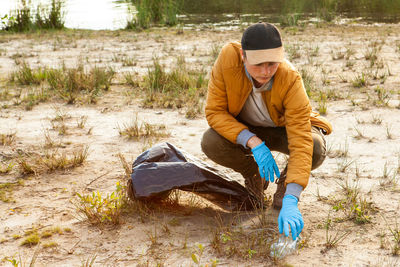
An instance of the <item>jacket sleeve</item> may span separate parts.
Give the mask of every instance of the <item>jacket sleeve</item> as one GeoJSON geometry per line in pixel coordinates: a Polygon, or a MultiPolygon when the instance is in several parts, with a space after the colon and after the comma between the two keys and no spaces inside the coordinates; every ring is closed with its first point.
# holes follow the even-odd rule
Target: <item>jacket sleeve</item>
{"type": "Polygon", "coordinates": [[[310,174],[312,162],[313,142],[311,132],[311,125],[310,118],[311,106],[302,82],[301,77],[298,73],[295,79],[284,97],[283,103],[285,110],[284,114],[286,123],[286,130],[288,139],[289,157],[287,177],[285,183],[295,183],[300,185],[304,188],[307,186],[310,174]]]}
{"type": "Polygon", "coordinates": [[[208,86],[208,90],[205,110],[206,118],[210,127],[216,131],[221,135],[233,143],[237,143],[236,141],[237,137],[241,131],[248,128],[243,124],[237,121],[235,117],[229,112],[228,103],[228,92],[229,88],[227,88],[226,79],[233,79],[233,77],[224,77],[224,69],[230,68],[229,63],[230,57],[238,57],[227,44],[222,50],[212,69],[208,86]]]}

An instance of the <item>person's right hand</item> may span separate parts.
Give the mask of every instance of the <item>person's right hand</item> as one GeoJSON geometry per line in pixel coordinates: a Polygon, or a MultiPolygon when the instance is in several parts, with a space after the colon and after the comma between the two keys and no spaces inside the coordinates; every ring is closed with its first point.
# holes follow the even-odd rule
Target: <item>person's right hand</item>
{"type": "Polygon", "coordinates": [[[274,178],[275,174],[279,179],[280,177],[280,173],[276,163],[270,151],[266,145],[265,146],[265,142],[262,142],[262,143],[252,149],[251,150],[257,163],[259,167],[260,176],[266,180],[272,182],[274,182],[274,178]]]}

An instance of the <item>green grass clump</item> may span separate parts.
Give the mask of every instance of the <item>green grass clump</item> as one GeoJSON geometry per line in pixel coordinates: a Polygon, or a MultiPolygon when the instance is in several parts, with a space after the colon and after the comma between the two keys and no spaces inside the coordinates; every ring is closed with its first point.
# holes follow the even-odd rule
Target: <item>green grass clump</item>
{"type": "Polygon", "coordinates": [[[172,26],[178,24],[177,14],[183,2],[179,0],[131,0],[135,6],[138,13],[134,15],[132,20],[127,23],[126,29],[145,29],[149,28],[153,26],[162,25],[172,26]]]}
{"type": "Polygon", "coordinates": [[[5,146],[12,145],[15,141],[16,137],[16,133],[14,132],[12,133],[4,134],[0,134],[0,145],[5,146]]]}
{"type": "Polygon", "coordinates": [[[54,70],[49,70],[47,74],[47,81],[49,84],[51,89],[55,91],[58,96],[67,101],[68,104],[75,103],[81,95],[89,103],[96,103],[96,97],[100,94],[102,90],[108,90],[111,84],[111,82],[116,72],[112,68],[107,69],[96,67],[88,71],[85,71],[83,65],[80,65],[76,68],[67,69],[64,65],[62,69],[54,70]]]}
{"type": "Polygon", "coordinates": [[[1,183],[0,186],[0,201],[7,203],[13,202],[15,201],[13,198],[13,193],[12,195],[15,186],[17,185],[13,183],[1,183]]]}
{"type": "Polygon", "coordinates": [[[145,122],[140,123],[138,120],[137,115],[136,118],[129,124],[124,124],[122,128],[118,126],[120,135],[132,140],[136,140],[154,138],[158,138],[168,136],[165,125],[156,125],[145,122]]]}
{"type": "Polygon", "coordinates": [[[46,76],[47,70],[45,69],[40,68],[35,70],[30,68],[30,66],[26,63],[28,62],[23,61],[20,65],[19,69],[11,74],[10,80],[16,82],[21,85],[38,85],[45,81],[46,80],[46,76]]]}
{"type": "Polygon", "coordinates": [[[300,74],[301,74],[304,86],[306,90],[308,96],[311,97],[313,92],[315,88],[314,75],[309,69],[304,68],[304,69],[299,70],[300,74]]]}
{"type": "Polygon", "coordinates": [[[188,68],[183,57],[178,57],[176,62],[170,72],[167,72],[157,59],[153,59],[153,67],[148,69],[148,72],[141,87],[143,88],[145,93],[144,106],[152,108],[154,107],[169,108],[180,108],[187,107],[186,117],[192,118],[202,111],[203,99],[206,93],[208,83],[206,79],[204,70],[194,70],[188,68]]]}
{"type": "Polygon", "coordinates": [[[32,7],[29,6],[29,2],[25,0],[21,0],[20,3],[21,8],[16,10],[12,11],[10,15],[5,22],[5,26],[2,28],[6,31],[19,32],[24,32],[33,30],[46,29],[63,29],[65,21],[64,22],[63,1],[61,0],[52,0],[49,7],[38,6],[35,12],[32,11],[32,7]]]}
{"type": "Polygon", "coordinates": [[[21,243],[22,246],[28,246],[30,247],[38,244],[40,240],[40,239],[39,235],[37,231],[33,231],[32,233],[28,234],[25,238],[21,243]]]}
{"type": "Polygon", "coordinates": [[[10,77],[10,82],[15,82],[21,85],[39,85],[46,86],[41,83],[47,82],[48,88],[42,88],[38,91],[32,89],[30,93],[21,100],[20,99],[18,104],[26,103],[26,109],[29,109],[40,102],[44,102],[54,94],[67,101],[68,104],[72,104],[78,101],[89,103],[96,103],[96,98],[104,91],[108,90],[115,75],[115,71],[111,68],[105,68],[95,67],[87,71],[86,72],[82,63],[75,68],[68,68],[64,65],[59,69],[51,69],[43,68],[33,69],[25,62],[23,62],[18,70],[12,73],[10,77]]]}
{"type": "Polygon", "coordinates": [[[82,195],[77,192],[78,201],[75,203],[78,213],[82,215],[88,219],[91,224],[95,225],[111,223],[111,224],[118,225],[120,222],[120,216],[124,207],[126,206],[127,202],[126,191],[126,187],[121,185],[118,181],[116,186],[116,190],[110,194],[104,195],[98,191],[88,195],[82,195]]]}

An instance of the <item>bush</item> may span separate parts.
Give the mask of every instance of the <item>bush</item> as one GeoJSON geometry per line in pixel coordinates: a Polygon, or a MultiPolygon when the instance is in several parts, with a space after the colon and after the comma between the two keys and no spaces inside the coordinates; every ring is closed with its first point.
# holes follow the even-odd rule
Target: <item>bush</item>
{"type": "Polygon", "coordinates": [[[60,29],[64,28],[64,14],[62,11],[63,4],[63,0],[51,0],[50,8],[45,8],[39,5],[37,8],[36,12],[33,16],[32,8],[28,6],[26,0],[21,0],[21,8],[16,10],[12,11],[9,17],[3,17],[1,22],[5,25],[4,30],[8,31],[19,32],[23,32],[32,30],[43,29],[60,29]]]}

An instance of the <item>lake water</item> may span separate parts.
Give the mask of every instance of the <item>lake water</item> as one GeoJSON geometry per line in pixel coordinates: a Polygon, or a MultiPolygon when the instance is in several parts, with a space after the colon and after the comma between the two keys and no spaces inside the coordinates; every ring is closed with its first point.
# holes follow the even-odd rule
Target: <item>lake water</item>
{"type": "MultiPolygon", "coordinates": [[[[236,26],[242,22],[262,20],[272,22],[281,22],[282,18],[291,14],[295,14],[302,20],[314,19],[325,14],[334,14],[341,18],[367,22],[400,23],[400,0],[288,0],[282,1],[270,0],[183,0],[183,4],[181,9],[180,20],[187,25],[210,24],[223,27],[236,26]]],[[[131,15],[128,14],[135,10],[132,0],[65,0],[65,26],[69,28],[92,29],[96,30],[103,29],[117,29],[124,28],[131,15]]],[[[7,14],[18,6],[19,0],[0,0],[0,16],[7,14]]],[[[51,0],[31,0],[33,7],[39,3],[46,6],[51,0]]]]}

